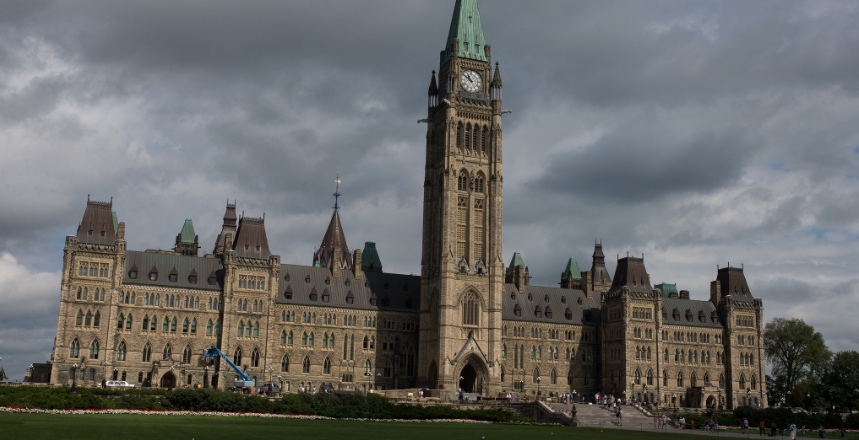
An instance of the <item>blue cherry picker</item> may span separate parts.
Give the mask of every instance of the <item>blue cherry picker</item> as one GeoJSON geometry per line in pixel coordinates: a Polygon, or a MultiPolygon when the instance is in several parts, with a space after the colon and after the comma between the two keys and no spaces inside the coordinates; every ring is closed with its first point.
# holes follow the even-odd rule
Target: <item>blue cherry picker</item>
{"type": "Polygon", "coordinates": [[[214,345],[204,350],[203,355],[205,357],[219,357],[225,361],[238,375],[242,379],[234,381],[234,387],[238,389],[254,389],[255,385],[255,381],[245,373],[236,365],[217,347],[214,345]]]}

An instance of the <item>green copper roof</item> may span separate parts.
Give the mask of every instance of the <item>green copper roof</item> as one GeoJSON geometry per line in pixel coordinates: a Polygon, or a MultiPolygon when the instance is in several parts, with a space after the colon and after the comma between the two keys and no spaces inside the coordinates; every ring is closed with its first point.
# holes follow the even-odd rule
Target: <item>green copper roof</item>
{"type": "Polygon", "coordinates": [[[525,267],[524,262],[519,252],[515,252],[512,259],[510,264],[507,269],[507,274],[512,274],[512,269],[515,267],[525,267]]]}
{"type": "Polygon", "coordinates": [[[655,288],[661,291],[663,298],[668,298],[670,293],[678,294],[677,285],[675,284],[662,283],[656,285],[655,288]]]}
{"type": "Polygon", "coordinates": [[[186,219],[180,234],[181,238],[181,242],[186,243],[194,243],[196,236],[191,219],[186,219]]]}
{"type": "Polygon", "coordinates": [[[581,272],[579,267],[575,258],[570,258],[565,269],[563,273],[562,278],[566,279],[568,278],[577,279],[581,279],[581,272]]]}
{"type": "Polygon", "coordinates": [[[445,50],[445,55],[443,63],[450,59],[454,45],[454,40],[458,40],[459,44],[459,57],[482,61],[488,61],[485,52],[485,41],[478,8],[476,0],[457,0],[455,6],[445,50]]]}
{"type": "Polygon", "coordinates": [[[362,252],[362,268],[366,269],[371,267],[374,269],[379,270],[383,267],[378,253],[376,247],[376,243],[372,242],[365,242],[365,246],[362,252]]]}

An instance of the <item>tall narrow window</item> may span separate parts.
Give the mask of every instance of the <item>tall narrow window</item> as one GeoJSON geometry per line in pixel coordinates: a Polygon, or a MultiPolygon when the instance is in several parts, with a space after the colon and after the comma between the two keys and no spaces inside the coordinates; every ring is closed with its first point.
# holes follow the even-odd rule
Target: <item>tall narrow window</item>
{"type": "Polygon", "coordinates": [[[117,350],[117,360],[121,361],[125,361],[126,360],[126,356],[127,348],[125,342],[121,342],[117,350]]]}
{"type": "Polygon", "coordinates": [[[70,350],[69,357],[71,358],[75,358],[79,357],[80,348],[80,344],[77,338],[75,338],[70,345],[70,350]]]}
{"type": "Polygon", "coordinates": [[[479,326],[479,298],[475,292],[469,291],[464,297],[462,305],[462,321],[463,325],[472,326],[479,326]]]}
{"type": "Polygon", "coordinates": [[[144,347],[142,353],[142,361],[145,362],[150,362],[151,358],[151,347],[149,343],[147,343],[144,347]]]}
{"type": "Polygon", "coordinates": [[[98,359],[99,353],[99,343],[97,339],[91,343],[90,352],[90,359],[98,359]]]}

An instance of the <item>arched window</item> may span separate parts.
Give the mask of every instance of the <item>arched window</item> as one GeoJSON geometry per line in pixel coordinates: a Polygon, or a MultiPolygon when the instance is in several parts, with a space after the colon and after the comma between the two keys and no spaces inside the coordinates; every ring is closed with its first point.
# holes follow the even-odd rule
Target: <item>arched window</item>
{"type": "Polygon", "coordinates": [[[648,386],[653,386],[654,384],[654,377],[653,372],[652,370],[648,370],[646,378],[647,382],[646,382],[648,386]]]}
{"type": "Polygon", "coordinates": [[[470,326],[479,326],[479,313],[480,307],[479,302],[479,298],[474,291],[469,291],[465,296],[462,303],[462,319],[463,325],[470,326]]]}
{"type": "Polygon", "coordinates": [[[752,390],[756,390],[757,388],[757,379],[755,375],[754,374],[751,378],[751,388],[752,390]]]}
{"type": "Polygon", "coordinates": [[[84,326],[91,326],[92,322],[92,315],[91,311],[88,310],[85,316],[84,326]]]}
{"type": "Polygon", "coordinates": [[[127,347],[124,341],[122,342],[121,342],[117,350],[117,360],[122,361],[126,361],[127,347]]]}
{"type": "Polygon", "coordinates": [[[129,313],[125,325],[125,329],[127,330],[131,330],[133,321],[133,318],[131,313],[129,313]]]}
{"type": "Polygon", "coordinates": [[[125,316],[121,312],[117,318],[117,329],[123,329],[125,325],[125,316]]]}
{"type": "Polygon", "coordinates": [[[96,311],[96,312],[93,319],[93,327],[99,327],[100,325],[100,311],[96,311]]]}
{"type": "Polygon", "coordinates": [[[257,320],[254,324],[253,329],[253,337],[259,337],[259,323],[257,320]]]}
{"type": "Polygon", "coordinates": [[[182,363],[185,364],[191,364],[192,352],[190,345],[186,345],[186,346],[183,351],[182,363]]]}
{"type": "Polygon", "coordinates": [[[193,334],[196,334],[197,322],[196,318],[195,318],[193,319],[192,319],[190,332],[193,334]]]}
{"type": "Polygon", "coordinates": [[[308,336],[306,332],[303,332],[302,337],[302,346],[307,346],[308,344],[308,336]]]}
{"type": "Polygon", "coordinates": [[[636,369],[634,373],[634,382],[636,385],[640,385],[641,383],[641,373],[639,369],[636,369]]]}
{"type": "Polygon", "coordinates": [[[550,373],[550,382],[552,385],[556,385],[557,383],[557,373],[555,369],[552,369],[550,373]]]}
{"type": "Polygon", "coordinates": [[[291,331],[288,333],[287,342],[288,345],[292,345],[293,343],[293,332],[291,331]]]}
{"type": "Polygon", "coordinates": [[[97,339],[96,339],[92,341],[90,349],[90,354],[89,358],[92,359],[98,359],[99,353],[99,343],[97,339]]]}
{"type": "Polygon", "coordinates": [[[706,387],[712,386],[711,385],[711,383],[709,373],[705,372],[703,379],[704,385],[706,387]]]}
{"type": "Polygon", "coordinates": [[[693,387],[693,388],[698,386],[697,383],[697,376],[695,372],[693,372],[690,377],[690,386],[693,387]]]}
{"type": "Polygon", "coordinates": [[[540,378],[540,374],[539,369],[534,369],[532,373],[532,383],[536,384],[537,383],[539,378],[540,378]]]}
{"type": "Polygon", "coordinates": [[[723,374],[720,374],[719,379],[719,387],[724,389],[725,385],[725,378],[723,374]]]}
{"type": "Polygon", "coordinates": [[[184,333],[188,333],[189,331],[190,323],[187,317],[183,320],[182,328],[182,332],[184,333]]]}
{"type": "Polygon", "coordinates": [[[305,373],[310,373],[310,370],[311,364],[308,356],[303,359],[302,366],[302,372],[305,373]]]}
{"type": "Polygon", "coordinates": [[[323,374],[331,374],[331,363],[330,359],[326,357],[323,364],[323,374]]]}
{"type": "Polygon", "coordinates": [[[164,348],[163,350],[162,357],[163,360],[170,360],[172,357],[172,346],[168,343],[164,348]]]}
{"type": "Polygon", "coordinates": [[[233,361],[236,365],[241,365],[242,361],[242,352],[241,347],[237,347],[234,352],[233,361]]]}
{"type": "Polygon", "coordinates": [[[75,338],[70,345],[70,352],[69,357],[74,358],[80,357],[79,356],[80,348],[80,344],[77,338],[75,338]]]}
{"type": "Polygon", "coordinates": [[[242,337],[244,334],[244,324],[243,320],[239,322],[237,326],[237,335],[238,337],[242,337]]]}
{"type": "Polygon", "coordinates": [[[456,139],[457,150],[462,151],[463,149],[463,134],[464,128],[462,123],[461,122],[457,124],[456,139]]]}
{"type": "Polygon", "coordinates": [[[152,353],[151,347],[149,343],[146,343],[142,351],[142,361],[145,362],[149,362],[151,359],[151,351],[152,353]]]}
{"type": "Polygon", "coordinates": [[[260,356],[259,352],[257,348],[254,348],[251,354],[251,364],[249,364],[253,367],[258,367],[259,365],[260,356]]]}
{"type": "Polygon", "coordinates": [[[285,345],[286,343],[286,331],[284,330],[283,329],[280,338],[280,343],[281,345],[285,345]]]}
{"type": "Polygon", "coordinates": [[[83,313],[81,309],[80,308],[76,316],[76,318],[75,325],[79,326],[83,325],[83,313]]]}
{"type": "Polygon", "coordinates": [[[472,148],[472,138],[471,134],[472,130],[471,124],[470,123],[465,126],[465,150],[470,153],[472,148]]]}
{"type": "Polygon", "coordinates": [[[679,387],[683,387],[684,385],[684,380],[682,371],[679,371],[677,377],[677,386],[679,387]]]}
{"type": "Polygon", "coordinates": [[[483,126],[481,138],[480,149],[481,154],[486,154],[487,148],[488,128],[485,126],[483,126]]]}
{"type": "Polygon", "coordinates": [[[290,363],[288,355],[283,355],[282,359],[281,360],[281,372],[289,372],[289,367],[290,363]]]}
{"type": "Polygon", "coordinates": [[[372,377],[372,365],[370,361],[371,360],[366,360],[364,366],[364,376],[368,377],[372,377]]]}
{"type": "Polygon", "coordinates": [[[746,379],[744,374],[741,374],[739,380],[739,386],[740,390],[744,390],[746,387],[746,379]]]}

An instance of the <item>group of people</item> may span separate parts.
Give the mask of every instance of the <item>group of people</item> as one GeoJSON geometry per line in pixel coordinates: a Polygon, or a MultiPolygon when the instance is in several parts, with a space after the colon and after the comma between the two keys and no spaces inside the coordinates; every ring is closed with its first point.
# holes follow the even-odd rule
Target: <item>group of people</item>
{"type": "Polygon", "coordinates": [[[661,415],[657,414],[658,415],[654,415],[654,429],[665,429],[668,424],[668,418],[666,415],[662,414],[661,415]]]}

